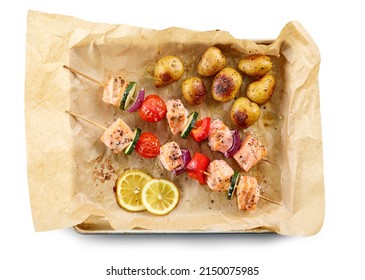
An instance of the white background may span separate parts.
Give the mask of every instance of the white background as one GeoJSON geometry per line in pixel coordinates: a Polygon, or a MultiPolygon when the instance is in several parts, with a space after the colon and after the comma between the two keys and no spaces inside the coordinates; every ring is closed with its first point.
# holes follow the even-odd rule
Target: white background
{"type": "MultiPolygon", "coordinates": [[[[0,54],[1,87],[0,114],[1,127],[0,160],[0,204],[2,216],[0,220],[0,254],[2,261],[0,272],[0,279],[111,279],[105,275],[105,270],[112,265],[116,267],[181,267],[197,269],[201,266],[248,266],[260,266],[260,276],[251,279],[359,279],[363,276],[364,227],[364,195],[363,162],[365,158],[363,133],[364,121],[364,33],[365,19],[359,1],[312,1],[227,1],[120,1],[42,1],[31,0],[27,1],[9,1],[1,8],[0,21],[1,35],[0,54]],[[238,38],[275,38],[286,23],[298,19],[313,37],[320,49],[322,58],[320,74],[321,108],[323,130],[326,203],[326,216],[322,230],[313,237],[289,237],[269,235],[111,236],[82,236],[69,229],[38,233],[33,229],[26,174],[26,160],[24,114],[24,91],[26,16],[29,9],[75,16],[88,21],[112,23],[121,23],[159,29],[176,26],[200,30],[220,29],[229,31],[238,38]]],[[[218,277],[201,277],[203,279],[222,279],[218,277]]]]}

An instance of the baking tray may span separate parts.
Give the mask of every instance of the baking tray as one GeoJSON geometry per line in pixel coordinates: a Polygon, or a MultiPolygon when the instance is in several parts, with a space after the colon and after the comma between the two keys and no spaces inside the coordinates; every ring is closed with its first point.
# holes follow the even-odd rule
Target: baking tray
{"type": "Polygon", "coordinates": [[[97,216],[89,216],[85,221],[80,224],[73,227],[75,231],[80,234],[87,235],[106,235],[110,234],[114,235],[125,234],[133,235],[156,234],[218,234],[233,234],[256,233],[271,233],[276,234],[275,232],[269,229],[261,228],[256,228],[248,230],[242,231],[238,230],[232,231],[225,231],[203,230],[192,230],[184,231],[168,230],[170,231],[162,230],[149,230],[141,228],[136,228],[129,230],[117,230],[113,229],[108,221],[105,217],[97,216]]]}

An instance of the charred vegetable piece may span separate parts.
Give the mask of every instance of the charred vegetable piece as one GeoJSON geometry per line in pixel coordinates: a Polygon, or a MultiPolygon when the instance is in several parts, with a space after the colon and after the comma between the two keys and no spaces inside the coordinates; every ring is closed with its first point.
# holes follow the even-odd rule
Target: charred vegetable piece
{"type": "Polygon", "coordinates": [[[171,56],[166,56],[160,59],[157,63],[154,70],[155,86],[158,87],[164,86],[169,84],[180,79],[184,72],[184,67],[183,63],[179,57],[170,55],[171,56]]]}
{"type": "Polygon", "coordinates": [[[140,107],[144,100],[145,95],[145,91],[143,88],[139,90],[137,95],[134,96],[132,102],[133,102],[127,110],[127,111],[131,113],[137,111],[139,107],[140,107]]]}
{"type": "Polygon", "coordinates": [[[200,142],[207,139],[209,134],[211,119],[210,117],[206,117],[202,119],[197,121],[195,124],[194,128],[191,130],[190,134],[192,137],[196,142],[200,142]]]}
{"type": "Polygon", "coordinates": [[[181,148],[181,153],[182,153],[181,157],[183,161],[183,165],[180,167],[176,169],[172,170],[173,174],[177,176],[185,172],[186,170],[187,165],[190,161],[191,160],[191,156],[189,150],[185,148],[181,148]]]}
{"type": "Polygon", "coordinates": [[[209,158],[203,154],[196,152],[191,160],[186,167],[188,175],[192,178],[196,180],[201,184],[205,184],[206,182],[206,174],[203,173],[206,172],[208,166],[210,162],[209,158]]]}
{"type": "Polygon", "coordinates": [[[230,113],[230,117],[233,124],[240,128],[247,128],[255,123],[258,119],[260,115],[260,110],[259,106],[255,103],[250,101],[249,99],[245,97],[241,97],[236,100],[232,106],[230,113]]]}
{"type": "Polygon", "coordinates": [[[249,99],[259,105],[263,105],[269,101],[273,93],[275,86],[275,77],[269,74],[267,74],[262,77],[254,81],[248,86],[246,94],[249,99]]]}
{"type": "Polygon", "coordinates": [[[133,150],[134,150],[141,133],[141,129],[137,127],[134,131],[134,136],[132,141],[129,146],[125,149],[125,154],[131,154],[133,150]]]}
{"type": "Polygon", "coordinates": [[[156,135],[150,132],[142,132],[138,140],[136,145],[135,150],[138,154],[144,158],[153,158],[157,157],[160,153],[160,149],[161,145],[159,140],[156,135]]]}
{"type": "Polygon", "coordinates": [[[272,69],[273,65],[271,60],[269,56],[264,55],[260,55],[256,54],[258,55],[252,55],[247,57],[240,60],[238,64],[238,69],[240,70],[247,75],[252,76],[260,76],[264,75],[270,71],[272,69]]]}
{"type": "Polygon", "coordinates": [[[210,76],[214,75],[221,70],[226,66],[226,59],[222,52],[219,48],[212,46],[207,49],[203,54],[198,63],[197,68],[197,72],[201,75],[207,77],[205,76],[210,76]]]}
{"type": "Polygon", "coordinates": [[[207,91],[204,83],[200,78],[196,77],[191,77],[187,79],[182,83],[182,93],[184,97],[189,104],[196,105],[203,103],[206,97],[207,91]]]}
{"type": "Polygon", "coordinates": [[[235,98],[239,91],[243,81],[241,74],[235,69],[231,67],[226,67],[219,72],[214,78],[211,91],[212,91],[212,95],[214,99],[218,101],[225,102],[229,101],[235,98]]]}
{"type": "Polygon", "coordinates": [[[157,95],[150,95],[146,97],[146,98],[142,103],[138,110],[139,116],[144,120],[148,122],[156,122],[160,121],[163,117],[165,117],[167,110],[166,106],[163,100],[157,95]]]}
{"type": "Polygon", "coordinates": [[[197,112],[192,112],[194,113],[191,113],[188,119],[187,125],[180,135],[182,137],[180,138],[186,139],[194,127],[195,124],[197,120],[198,114],[197,112]]]}
{"type": "Polygon", "coordinates": [[[236,189],[237,185],[238,184],[240,175],[239,172],[235,171],[233,177],[232,177],[230,185],[227,192],[227,197],[230,201],[231,200],[233,196],[236,189]]]}
{"type": "Polygon", "coordinates": [[[231,147],[225,153],[224,151],[224,156],[225,158],[229,158],[233,156],[239,149],[241,146],[242,142],[239,131],[237,130],[231,131],[232,133],[233,143],[231,147]]]}
{"type": "Polygon", "coordinates": [[[128,107],[135,97],[136,89],[136,82],[129,82],[123,94],[123,96],[119,107],[123,110],[127,109],[128,107]]]}

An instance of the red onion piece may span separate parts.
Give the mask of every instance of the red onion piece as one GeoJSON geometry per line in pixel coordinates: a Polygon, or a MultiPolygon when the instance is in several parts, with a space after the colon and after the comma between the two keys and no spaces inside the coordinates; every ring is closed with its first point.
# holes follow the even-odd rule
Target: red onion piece
{"type": "Polygon", "coordinates": [[[129,112],[134,112],[138,110],[138,109],[141,105],[144,100],[145,96],[145,91],[143,87],[141,90],[139,90],[138,94],[136,99],[129,109],[126,110],[129,112]]]}
{"type": "Polygon", "coordinates": [[[228,150],[224,153],[224,157],[226,158],[230,158],[231,157],[240,149],[242,142],[240,135],[238,130],[234,130],[233,132],[232,130],[233,143],[229,150],[228,150]]]}
{"type": "Polygon", "coordinates": [[[181,148],[182,156],[181,156],[183,160],[183,166],[182,166],[177,169],[171,171],[177,176],[185,172],[186,168],[186,167],[191,160],[191,155],[188,149],[184,148],[181,148]]]}

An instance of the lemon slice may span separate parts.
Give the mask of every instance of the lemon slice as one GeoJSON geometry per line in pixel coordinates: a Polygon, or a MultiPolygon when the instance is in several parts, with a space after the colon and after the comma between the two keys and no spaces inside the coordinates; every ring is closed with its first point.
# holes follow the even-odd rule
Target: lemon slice
{"type": "Polygon", "coordinates": [[[144,205],[141,200],[141,191],[143,187],[146,183],[152,179],[152,177],[142,171],[136,170],[130,170],[120,175],[116,182],[116,196],[117,202],[119,206],[129,211],[137,212],[138,211],[142,211],[146,209],[144,205]]]}
{"type": "Polygon", "coordinates": [[[152,179],[146,183],[142,190],[141,197],[142,202],[145,206],[148,211],[154,214],[159,215],[165,215],[172,211],[176,206],[179,200],[179,192],[175,184],[170,181],[163,179],[152,179]]]}

